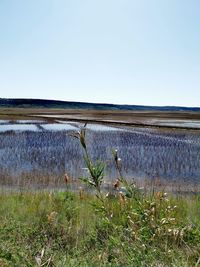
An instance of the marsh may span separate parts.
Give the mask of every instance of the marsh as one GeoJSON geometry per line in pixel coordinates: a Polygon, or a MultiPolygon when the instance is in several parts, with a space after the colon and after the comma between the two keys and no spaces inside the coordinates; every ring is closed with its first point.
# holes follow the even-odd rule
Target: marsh
{"type": "MultiPolygon", "coordinates": [[[[104,125],[95,123],[88,123],[86,136],[89,149],[91,155],[94,160],[101,160],[107,164],[105,177],[108,184],[112,182],[117,176],[112,157],[112,149],[118,149],[122,162],[122,169],[125,176],[129,179],[135,179],[139,181],[158,179],[169,184],[174,183],[189,185],[198,184],[200,175],[200,136],[198,131],[186,131],[178,129],[157,128],[104,125]]],[[[86,174],[84,168],[83,154],[79,143],[71,135],[83,127],[83,123],[79,122],[65,121],[56,121],[50,122],[41,120],[0,120],[0,170],[1,176],[0,183],[2,187],[21,188],[60,188],[64,187],[64,173],[68,173],[72,177],[73,181],[86,174]]]]}

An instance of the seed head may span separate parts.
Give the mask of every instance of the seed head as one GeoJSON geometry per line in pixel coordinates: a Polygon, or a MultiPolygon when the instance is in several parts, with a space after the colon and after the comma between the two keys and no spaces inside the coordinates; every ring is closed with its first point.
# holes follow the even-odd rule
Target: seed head
{"type": "Polygon", "coordinates": [[[67,173],[65,173],[64,178],[65,183],[67,184],[70,180],[70,179],[67,173]]]}
{"type": "Polygon", "coordinates": [[[117,179],[114,183],[113,185],[116,190],[118,190],[120,185],[120,181],[117,179]]]}

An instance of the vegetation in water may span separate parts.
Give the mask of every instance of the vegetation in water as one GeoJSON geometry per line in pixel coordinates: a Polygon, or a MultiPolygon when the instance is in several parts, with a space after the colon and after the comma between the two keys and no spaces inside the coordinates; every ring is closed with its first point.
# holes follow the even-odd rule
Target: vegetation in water
{"type": "MultiPolygon", "coordinates": [[[[79,140],[83,148],[84,158],[88,173],[87,177],[82,177],[81,181],[94,190],[89,194],[81,188],[78,193],[66,191],[62,192],[44,192],[0,193],[0,266],[102,266],[181,266],[200,266],[200,199],[199,195],[183,197],[179,195],[169,196],[163,191],[153,190],[147,193],[137,187],[133,181],[129,182],[125,178],[122,171],[122,163],[117,150],[112,151],[117,173],[117,177],[112,191],[106,192],[102,189],[105,171],[105,164],[100,161],[93,161],[88,151],[86,139],[86,131],[84,127],[76,136],[79,140]]],[[[70,178],[65,174],[65,182],[70,185],[70,178]]]]}

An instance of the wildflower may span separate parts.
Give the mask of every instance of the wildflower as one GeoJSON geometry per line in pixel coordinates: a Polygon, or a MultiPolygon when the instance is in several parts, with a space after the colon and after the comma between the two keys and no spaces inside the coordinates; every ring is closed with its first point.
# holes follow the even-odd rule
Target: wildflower
{"type": "Polygon", "coordinates": [[[152,208],[156,206],[156,204],[157,203],[154,202],[150,203],[150,207],[152,207],[152,208]]]}
{"type": "Polygon", "coordinates": [[[81,130],[75,133],[71,134],[72,137],[79,139],[81,144],[86,151],[85,134],[86,136],[86,127],[87,123],[85,123],[85,124],[81,130]]]}
{"type": "Polygon", "coordinates": [[[37,257],[36,255],[35,260],[38,266],[41,266],[42,262],[41,258],[38,256],[37,257]]]}
{"type": "Polygon", "coordinates": [[[154,214],[155,214],[155,208],[154,206],[151,210],[151,213],[154,214]]]}
{"type": "Polygon", "coordinates": [[[121,169],[121,158],[117,158],[116,163],[119,169],[120,167],[121,169]]]}
{"type": "Polygon", "coordinates": [[[116,148],[113,152],[114,159],[117,164],[118,158],[118,150],[116,148]]]}
{"type": "Polygon", "coordinates": [[[163,195],[162,192],[156,192],[156,198],[161,199],[163,195]]]}
{"type": "Polygon", "coordinates": [[[113,185],[115,190],[118,190],[120,185],[120,181],[117,179],[113,185]]]}
{"type": "Polygon", "coordinates": [[[65,183],[67,184],[70,180],[70,179],[67,173],[65,173],[64,178],[65,183]]]}
{"type": "Polygon", "coordinates": [[[84,193],[82,187],[79,187],[79,195],[80,199],[83,199],[84,197],[84,193]]]}
{"type": "Polygon", "coordinates": [[[85,150],[86,148],[85,138],[86,132],[86,127],[87,123],[85,123],[85,124],[79,133],[79,137],[81,144],[82,145],[85,150]]]}
{"type": "Polygon", "coordinates": [[[119,200],[121,205],[125,205],[126,200],[124,194],[121,192],[119,192],[119,200]]]}
{"type": "Polygon", "coordinates": [[[164,224],[168,221],[166,220],[168,219],[164,218],[162,219],[161,220],[161,224],[164,224]]]}
{"type": "Polygon", "coordinates": [[[54,211],[52,212],[48,215],[47,216],[48,222],[51,223],[55,223],[58,213],[54,211]]]}
{"type": "Polygon", "coordinates": [[[107,199],[110,195],[109,191],[106,195],[106,197],[107,199]]]}

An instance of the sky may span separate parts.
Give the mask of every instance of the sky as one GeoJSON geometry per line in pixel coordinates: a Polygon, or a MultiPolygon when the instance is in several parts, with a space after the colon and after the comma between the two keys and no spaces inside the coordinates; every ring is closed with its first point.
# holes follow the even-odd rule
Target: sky
{"type": "Polygon", "coordinates": [[[0,98],[36,98],[72,101],[125,104],[148,105],[172,105],[200,107],[200,0],[194,0],[45,0],[0,0],[0,98]]]}

